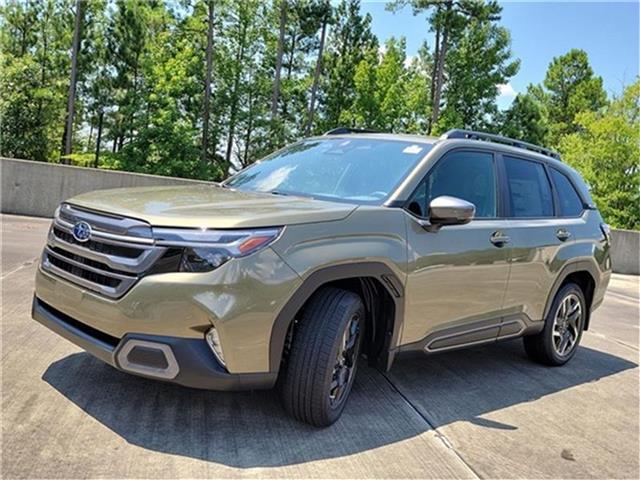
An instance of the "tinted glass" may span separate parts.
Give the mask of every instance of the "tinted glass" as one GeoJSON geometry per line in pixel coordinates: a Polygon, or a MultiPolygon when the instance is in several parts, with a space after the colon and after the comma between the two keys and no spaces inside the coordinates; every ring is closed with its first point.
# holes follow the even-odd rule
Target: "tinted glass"
{"type": "Polygon", "coordinates": [[[303,195],[322,198],[368,204],[381,204],[404,178],[426,154],[432,146],[427,143],[417,143],[364,138],[323,138],[302,141],[272,155],[231,177],[224,185],[241,190],[303,195]]]}
{"type": "Polygon", "coordinates": [[[511,217],[553,217],[553,205],[551,189],[546,173],[542,164],[506,156],[504,158],[509,194],[511,217]]]}
{"type": "Polygon", "coordinates": [[[563,216],[579,216],[583,209],[583,203],[569,179],[562,173],[552,168],[550,170],[552,178],[558,194],[560,205],[560,214],[563,216]]]}
{"type": "Polygon", "coordinates": [[[445,195],[457,197],[475,204],[476,210],[475,218],[491,218],[496,217],[495,171],[494,170],[493,157],[490,153],[464,151],[451,153],[437,163],[417,190],[409,207],[412,212],[420,216],[426,216],[428,211],[428,204],[436,197],[445,195]]]}

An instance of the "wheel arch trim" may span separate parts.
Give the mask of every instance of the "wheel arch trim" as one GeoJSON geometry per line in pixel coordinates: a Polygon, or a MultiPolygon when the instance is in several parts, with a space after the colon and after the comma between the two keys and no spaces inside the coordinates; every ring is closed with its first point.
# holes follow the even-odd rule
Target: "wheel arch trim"
{"type": "Polygon", "coordinates": [[[315,271],[305,278],[278,314],[271,330],[269,350],[269,372],[278,372],[279,370],[287,334],[290,325],[297,313],[318,288],[330,282],[367,277],[373,277],[379,280],[394,301],[395,307],[393,330],[388,342],[387,355],[383,367],[388,369],[391,365],[395,351],[395,345],[399,341],[401,329],[404,318],[404,284],[387,264],[380,262],[359,262],[327,266],[315,271]]]}
{"type": "MultiPolygon", "coordinates": [[[[551,288],[547,298],[543,315],[543,321],[547,318],[555,297],[566,280],[571,274],[586,271],[592,278],[594,282],[594,290],[597,289],[600,274],[595,262],[587,260],[575,260],[566,264],[561,270],[551,288]]],[[[585,330],[588,329],[590,317],[590,312],[592,305],[587,305],[587,316],[585,324],[585,330]]]]}

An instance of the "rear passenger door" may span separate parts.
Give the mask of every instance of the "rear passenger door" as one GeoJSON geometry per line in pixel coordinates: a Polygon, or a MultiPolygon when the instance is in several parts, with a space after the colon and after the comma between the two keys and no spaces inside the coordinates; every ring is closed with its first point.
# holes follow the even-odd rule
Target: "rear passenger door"
{"type": "Polygon", "coordinates": [[[558,204],[556,193],[552,186],[552,175],[559,173],[542,161],[503,154],[501,158],[505,185],[503,189],[504,200],[509,223],[508,234],[511,239],[511,271],[504,306],[506,314],[500,336],[518,333],[524,326],[523,320],[536,321],[541,320],[549,293],[559,271],[564,265],[566,248],[572,241],[571,220],[561,217],[561,208],[570,208],[569,204],[563,206],[558,204]]]}

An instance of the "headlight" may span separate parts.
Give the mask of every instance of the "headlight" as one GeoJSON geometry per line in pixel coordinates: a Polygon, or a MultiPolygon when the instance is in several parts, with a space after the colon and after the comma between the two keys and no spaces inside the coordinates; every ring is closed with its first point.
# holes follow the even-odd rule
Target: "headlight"
{"type": "Polygon", "coordinates": [[[275,240],[282,230],[278,228],[242,230],[225,230],[154,228],[153,231],[157,246],[169,246],[172,250],[181,249],[182,253],[179,264],[178,271],[187,272],[207,272],[217,268],[231,259],[246,256],[263,249],[275,240]]]}

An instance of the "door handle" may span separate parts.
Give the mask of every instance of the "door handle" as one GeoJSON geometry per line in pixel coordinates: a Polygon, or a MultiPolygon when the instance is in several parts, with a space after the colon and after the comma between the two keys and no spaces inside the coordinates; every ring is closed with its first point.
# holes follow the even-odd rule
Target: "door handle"
{"type": "Polygon", "coordinates": [[[504,235],[504,233],[500,231],[496,231],[491,235],[490,240],[491,243],[498,247],[501,247],[510,242],[510,237],[506,235],[504,235]]]}
{"type": "Polygon", "coordinates": [[[568,240],[571,236],[571,233],[567,230],[563,228],[561,228],[557,230],[556,235],[559,240],[564,241],[568,240]]]}

